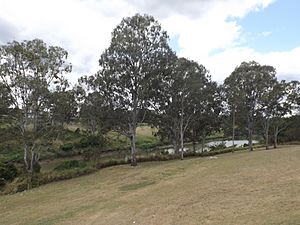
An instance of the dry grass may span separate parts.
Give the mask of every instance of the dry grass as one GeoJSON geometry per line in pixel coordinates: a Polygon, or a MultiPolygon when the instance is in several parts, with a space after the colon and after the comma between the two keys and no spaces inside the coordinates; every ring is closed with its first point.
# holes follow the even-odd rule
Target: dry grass
{"type": "Polygon", "coordinates": [[[0,197],[0,224],[25,224],[32,225],[39,224],[43,225],[58,224],[102,224],[106,225],[129,224],[161,224],[188,225],[197,224],[270,225],[293,225],[300,224],[300,146],[286,146],[277,150],[231,153],[220,156],[216,159],[202,158],[197,158],[180,161],[159,162],[142,164],[136,168],[121,166],[105,169],[91,175],[47,185],[16,195],[0,197]]]}

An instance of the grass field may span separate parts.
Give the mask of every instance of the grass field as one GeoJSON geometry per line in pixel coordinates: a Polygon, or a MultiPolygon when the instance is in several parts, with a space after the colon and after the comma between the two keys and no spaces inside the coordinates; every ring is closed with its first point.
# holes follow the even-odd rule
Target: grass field
{"type": "Polygon", "coordinates": [[[115,225],[119,224],[188,225],[198,224],[247,225],[295,225],[300,224],[300,146],[286,146],[276,150],[259,150],[252,152],[245,151],[221,155],[216,158],[196,158],[177,161],[144,163],[135,168],[126,165],[104,169],[92,175],[50,184],[29,191],[8,196],[0,196],[0,224],[26,224],[31,225],[70,224],[92,224],[115,225]]]}

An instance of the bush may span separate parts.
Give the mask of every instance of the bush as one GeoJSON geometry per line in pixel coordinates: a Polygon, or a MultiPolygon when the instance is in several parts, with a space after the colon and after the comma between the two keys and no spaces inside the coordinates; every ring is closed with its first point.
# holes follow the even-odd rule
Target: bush
{"type": "Polygon", "coordinates": [[[89,147],[90,148],[86,148],[82,153],[84,160],[88,161],[98,159],[102,158],[101,157],[102,151],[101,151],[98,149],[93,148],[89,147]]]}
{"type": "Polygon", "coordinates": [[[105,141],[103,137],[98,135],[98,136],[93,135],[89,135],[89,136],[84,137],[80,139],[79,144],[78,142],[77,147],[81,147],[83,148],[91,146],[101,146],[103,145],[105,141]]]}
{"type": "Polygon", "coordinates": [[[3,185],[7,182],[12,180],[18,175],[18,171],[16,167],[12,163],[8,163],[4,164],[5,163],[0,163],[0,185],[3,185]]]}
{"type": "Polygon", "coordinates": [[[33,172],[36,173],[40,173],[41,167],[39,163],[37,161],[33,166],[33,172]]]}
{"type": "Polygon", "coordinates": [[[84,163],[80,162],[77,160],[72,160],[68,161],[65,161],[53,169],[57,171],[67,170],[75,168],[85,167],[86,165],[84,163]]]}
{"type": "Polygon", "coordinates": [[[74,147],[73,144],[69,143],[67,143],[61,146],[60,147],[61,150],[66,152],[71,151],[75,148],[74,147]]]}

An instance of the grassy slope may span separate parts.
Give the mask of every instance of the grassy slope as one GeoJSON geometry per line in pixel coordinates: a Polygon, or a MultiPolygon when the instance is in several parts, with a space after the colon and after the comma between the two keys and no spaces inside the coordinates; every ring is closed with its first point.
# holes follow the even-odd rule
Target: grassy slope
{"type": "Polygon", "coordinates": [[[256,224],[291,225],[300,224],[300,146],[286,146],[277,150],[231,153],[220,156],[216,159],[198,158],[177,161],[146,163],[134,168],[123,166],[108,168],[91,175],[47,185],[22,193],[10,196],[0,196],[0,212],[1,224],[46,224],[134,224],[160,224],[241,224],[245,225],[256,224]]]}

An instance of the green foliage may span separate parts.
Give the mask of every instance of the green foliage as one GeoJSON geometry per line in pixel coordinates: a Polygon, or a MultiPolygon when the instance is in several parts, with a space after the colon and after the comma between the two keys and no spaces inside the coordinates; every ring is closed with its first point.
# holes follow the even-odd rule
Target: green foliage
{"type": "Polygon", "coordinates": [[[71,151],[75,148],[74,147],[72,143],[67,143],[63,144],[61,147],[60,145],[60,150],[67,152],[71,151]]]}
{"type": "Polygon", "coordinates": [[[53,121],[63,126],[64,122],[65,123],[69,124],[72,120],[74,120],[77,114],[77,108],[78,108],[76,100],[75,93],[72,89],[67,91],[65,89],[57,88],[58,89],[54,92],[50,94],[50,110],[51,116],[53,121]]]}
{"type": "Polygon", "coordinates": [[[138,148],[143,149],[148,149],[153,148],[159,145],[160,143],[159,139],[156,137],[152,135],[153,136],[138,136],[137,139],[137,143],[136,143],[138,148]]]}
{"type": "Polygon", "coordinates": [[[33,166],[33,172],[36,173],[40,173],[41,167],[41,166],[37,161],[33,166]]]}
{"type": "Polygon", "coordinates": [[[93,160],[93,161],[101,158],[102,152],[103,151],[98,148],[88,147],[87,149],[86,147],[82,153],[82,156],[85,161],[89,161],[93,160]]]}
{"type": "MultiPolygon", "coordinates": [[[[249,146],[249,150],[253,150],[252,145],[255,121],[257,118],[257,114],[262,113],[267,122],[271,116],[271,112],[277,107],[277,100],[281,98],[281,94],[278,95],[278,91],[274,91],[277,83],[276,72],[274,67],[266,65],[261,65],[254,61],[249,62],[243,62],[232,72],[230,76],[225,79],[223,87],[225,100],[227,101],[228,108],[234,119],[232,127],[234,132],[236,124],[240,125],[247,134],[248,139],[251,144],[249,146]]],[[[266,127],[270,127],[268,123],[266,127]]]]}
{"type": "Polygon", "coordinates": [[[100,169],[113,166],[126,164],[129,163],[122,159],[110,159],[110,160],[102,162],[97,163],[95,166],[97,169],[100,169]]]}
{"type": "Polygon", "coordinates": [[[9,181],[13,180],[18,175],[18,171],[14,164],[10,163],[0,163],[0,186],[2,183],[2,185],[9,181]]]}
{"type": "Polygon", "coordinates": [[[54,168],[55,171],[69,170],[70,169],[84,167],[86,166],[86,164],[82,162],[80,162],[77,160],[72,160],[68,161],[65,161],[61,163],[61,164],[54,168]]]}
{"type": "Polygon", "coordinates": [[[41,40],[35,39],[33,40],[27,40],[20,42],[14,41],[5,45],[0,46],[0,81],[9,92],[10,105],[14,107],[14,111],[13,115],[14,125],[17,125],[24,152],[24,163],[28,171],[33,172],[32,166],[39,160],[38,152],[40,141],[48,131],[51,124],[49,113],[49,108],[51,92],[49,87],[58,87],[67,86],[67,82],[63,75],[71,71],[71,65],[66,61],[68,54],[64,49],[56,46],[49,46],[41,40]],[[30,146],[30,151],[27,150],[30,146]]]}
{"type": "MultiPolygon", "coordinates": [[[[106,100],[110,109],[109,123],[113,130],[125,134],[130,137],[132,149],[132,156],[136,157],[135,138],[137,124],[143,120],[146,109],[150,106],[150,96],[156,93],[159,75],[166,74],[169,60],[174,58],[175,56],[168,43],[168,36],[166,32],[162,30],[161,26],[152,16],[137,14],[131,17],[124,18],[113,31],[110,45],[104,52],[99,59],[99,63],[101,70],[95,75],[86,80],[91,89],[97,93],[106,100]]],[[[137,165],[133,161],[131,165],[137,165]]]]}
{"type": "Polygon", "coordinates": [[[79,142],[78,147],[83,147],[84,149],[84,147],[103,146],[105,142],[105,138],[104,140],[103,136],[97,135],[87,135],[89,136],[82,137],[79,142]]]}

